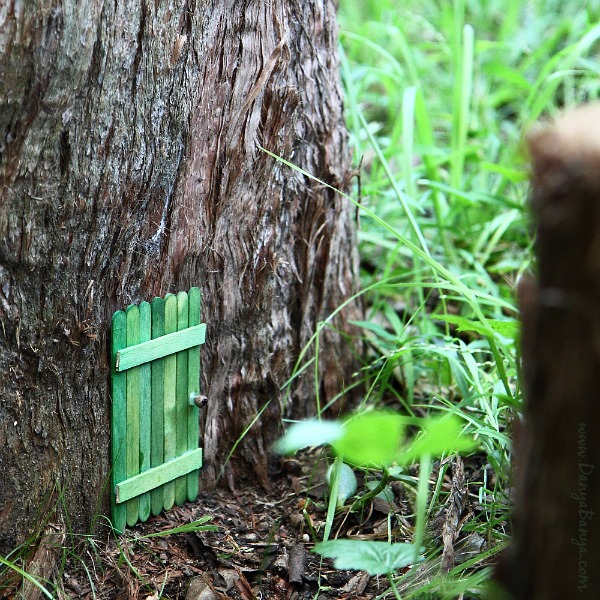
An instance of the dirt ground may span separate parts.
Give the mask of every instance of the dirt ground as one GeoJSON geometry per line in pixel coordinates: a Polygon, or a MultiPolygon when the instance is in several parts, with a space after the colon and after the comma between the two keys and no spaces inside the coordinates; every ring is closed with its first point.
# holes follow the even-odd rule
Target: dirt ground
{"type": "MultiPolygon", "coordinates": [[[[63,552],[55,573],[59,599],[111,600],[140,599],[206,600],[335,599],[393,598],[386,576],[370,576],[365,572],[336,570],[330,561],[312,552],[315,539],[322,539],[327,507],[325,476],[327,460],[320,450],[277,462],[272,473],[272,489],[267,491],[248,482],[232,491],[201,492],[196,501],[173,509],[127,531],[118,538],[113,537],[106,543],[86,538],[75,552],[63,552]],[[186,532],[148,538],[143,536],[182,526],[206,516],[212,517],[209,523],[218,527],[217,531],[186,532]]],[[[477,510],[472,500],[474,489],[468,489],[469,481],[481,480],[481,467],[474,463],[465,467],[460,459],[447,469],[443,485],[447,492],[446,506],[434,520],[432,535],[440,547],[439,556],[412,569],[405,581],[404,592],[436,575],[446,560],[458,564],[486,550],[485,541],[478,534],[460,532],[477,510]]],[[[334,522],[332,537],[387,541],[390,530],[394,541],[410,541],[413,531],[411,496],[400,482],[393,482],[393,499],[373,498],[358,510],[340,509],[334,522]]],[[[19,599],[22,593],[14,589],[1,597],[19,599]]],[[[364,475],[357,471],[359,490],[364,489],[364,475]]]]}

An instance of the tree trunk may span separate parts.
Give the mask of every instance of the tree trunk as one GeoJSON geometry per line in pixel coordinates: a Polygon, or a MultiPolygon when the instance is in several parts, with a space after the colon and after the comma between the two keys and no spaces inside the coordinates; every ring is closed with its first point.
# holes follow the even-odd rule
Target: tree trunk
{"type": "MultiPolygon", "coordinates": [[[[316,388],[326,403],[348,384],[354,367],[352,354],[339,333],[324,329],[316,384],[312,367],[296,380],[286,403],[280,390],[316,326],[355,291],[357,280],[353,209],[338,195],[279,163],[258,148],[266,148],[337,188],[348,184],[349,164],[338,75],[335,11],[331,0],[249,2],[174,0],[170,2],[135,1],[13,0],[0,9],[0,549],[17,544],[54,506],[62,507],[75,531],[89,527],[95,515],[106,513],[109,466],[109,325],[112,312],[133,303],[198,285],[203,293],[203,321],[207,323],[207,343],[202,347],[203,390],[210,400],[201,421],[205,463],[200,484],[213,486],[233,445],[269,401],[258,422],[237,446],[235,468],[225,472],[231,484],[245,472],[267,484],[267,453],[284,417],[302,418],[314,410],[316,388]]],[[[332,321],[337,331],[345,333],[359,309],[353,306],[332,321]]]]}
{"type": "Polygon", "coordinates": [[[600,420],[598,416],[600,384],[600,105],[596,104],[567,113],[553,125],[536,130],[529,139],[534,169],[532,206],[536,223],[539,270],[536,284],[525,284],[521,290],[523,321],[523,354],[526,390],[526,425],[522,443],[518,449],[519,480],[515,522],[515,547],[509,586],[515,598],[526,600],[594,599],[600,594],[600,420]]]}

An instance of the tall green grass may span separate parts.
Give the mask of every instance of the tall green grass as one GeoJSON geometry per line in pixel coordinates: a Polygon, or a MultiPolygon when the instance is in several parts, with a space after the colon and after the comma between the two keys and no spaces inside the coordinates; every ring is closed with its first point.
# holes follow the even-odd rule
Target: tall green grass
{"type": "Polygon", "coordinates": [[[342,72],[346,98],[346,115],[356,162],[361,165],[361,202],[365,208],[360,235],[364,286],[369,289],[369,317],[362,325],[377,358],[371,366],[380,396],[404,390],[398,400],[410,411],[421,381],[428,392],[444,393],[438,400],[458,399],[465,409],[480,411],[493,445],[507,446],[499,416],[505,406],[520,406],[516,348],[518,312],[514,300],[514,285],[531,264],[531,246],[525,202],[527,194],[527,164],[521,150],[522,132],[534,121],[566,105],[598,97],[598,65],[595,61],[600,31],[598,4],[531,2],[445,2],[341,1],[340,9],[342,72]]]}
{"type": "MultiPolygon", "coordinates": [[[[528,169],[522,143],[523,132],[536,120],[554,115],[562,107],[595,99],[599,96],[600,2],[517,1],[341,0],[339,11],[342,77],[345,91],[346,117],[356,164],[360,166],[360,183],[352,193],[363,206],[359,236],[363,287],[368,309],[365,321],[359,324],[371,350],[364,372],[368,390],[365,406],[394,406],[410,414],[455,413],[462,417],[469,432],[476,435],[487,464],[473,500],[481,509],[467,527],[484,534],[490,548],[507,540],[510,507],[507,499],[511,457],[510,422],[519,412],[522,400],[518,353],[519,327],[514,288],[523,273],[534,268],[526,202],[528,191],[528,169]]],[[[463,582],[473,581],[473,591],[481,588],[480,573],[461,574],[463,582]]],[[[432,515],[444,497],[437,485],[429,504],[432,515]]]]}

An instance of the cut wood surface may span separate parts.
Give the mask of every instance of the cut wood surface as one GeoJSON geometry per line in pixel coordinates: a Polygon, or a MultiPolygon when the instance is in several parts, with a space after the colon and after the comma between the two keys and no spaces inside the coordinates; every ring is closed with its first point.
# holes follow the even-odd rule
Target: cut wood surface
{"type": "MultiPolygon", "coordinates": [[[[127,452],[126,439],[127,423],[126,419],[127,409],[127,398],[126,373],[113,373],[111,390],[112,402],[112,414],[123,415],[124,418],[111,418],[111,445],[112,449],[111,462],[111,485],[113,489],[117,482],[127,479],[127,452]]],[[[117,311],[112,317],[111,323],[112,327],[111,344],[111,363],[115,365],[117,352],[127,346],[127,328],[125,311],[117,311]]],[[[126,519],[126,505],[115,505],[115,494],[110,494],[113,524],[117,530],[121,530],[125,527],[126,519]]]]}
{"type": "MultiPolygon", "coordinates": [[[[147,362],[140,365],[139,428],[139,472],[149,471],[151,464],[151,365],[147,362]]],[[[151,305],[147,302],[141,302],[139,306],[140,316],[140,344],[148,343],[151,338],[151,305]]],[[[148,493],[139,496],[139,520],[146,521],[151,514],[151,499],[148,493]]]]}
{"type": "MultiPolygon", "coordinates": [[[[163,396],[164,405],[163,409],[164,427],[163,431],[164,439],[164,451],[163,456],[165,463],[176,457],[176,436],[177,432],[176,411],[177,361],[175,353],[165,357],[165,366],[163,396]]],[[[175,295],[170,294],[165,297],[165,334],[174,333],[177,329],[177,299],[175,295]]],[[[164,485],[163,503],[165,510],[171,508],[175,502],[175,483],[171,481],[164,485]]]]}
{"type": "MultiPolygon", "coordinates": [[[[189,349],[187,353],[188,365],[187,364],[188,374],[187,381],[188,387],[186,391],[186,400],[191,397],[200,393],[200,346],[194,346],[189,349]]],[[[187,450],[194,450],[197,446],[199,442],[199,408],[195,405],[188,405],[188,419],[186,420],[187,434],[187,450]]],[[[199,288],[191,288],[188,295],[189,309],[189,325],[191,329],[199,326],[201,317],[201,294],[199,288]]],[[[198,474],[194,472],[190,472],[187,477],[186,489],[187,493],[187,499],[191,501],[197,497],[199,486],[198,474]]],[[[204,333],[201,338],[204,343],[204,333]]]]}
{"type": "MultiPolygon", "coordinates": [[[[121,418],[125,417],[126,421],[127,474],[127,478],[133,477],[139,474],[140,470],[139,460],[140,456],[140,403],[141,375],[140,368],[128,370],[126,377],[127,398],[125,415],[118,415],[114,414],[114,418],[121,418]]],[[[139,306],[129,306],[126,312],[127,338],[127,345],[132,346],[141,343],[139,310],[139,306]]],[[[139,498],[135,497],[126,505],[127,525],[132,526],[137,523],[139,515],[139,498]]]]}
{"type": "MultiPolygon", "coordinates": [[[[152,416],[152,425],[151,467],[156,467],[164,462],[164,382],[165,364],[164,357],[151,362],[151,371],[152,389],[151,394],[152,416]]],[[[155,298],[152,302],[152,338],[158,338],[164,336],[165,325],[164,327],[165,314],[163,298],[155,298]]],[[[151,491],[151,511],[154,516],[158,515],[163,510],[163,499],[164,493],[162,488],[157,488],[151,491]]]]}

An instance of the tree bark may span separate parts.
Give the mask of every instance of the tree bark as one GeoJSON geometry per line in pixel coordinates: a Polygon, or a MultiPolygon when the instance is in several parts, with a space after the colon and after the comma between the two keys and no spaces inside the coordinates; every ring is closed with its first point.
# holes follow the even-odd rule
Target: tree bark
{"type": "Polygon", "coordinates": [[[532,207],[536,224],[538,267],[537,283],[525,283],[521,289],[521,306],[523,315],[523,355],[526,390],[525,428],[517,456],[519,468],[513,556],[509,587],[514,597],[523,600],[576,598],[597,599],[600,588],[600,420],[597,414],[600,385],[600,105],[595,104],[566,113],[554,124],[537,129],[528,137],[534,167],[532,207]]]}
{"type": "Polygon", "coordinates": [[[0,9],[0,548],[12,547],[39,523],[53,505],[76,531],[89,527],[95,515],[106,513],[109,466],[109,322],[114,310],[198,284],[203,293],[203,321],[207,323],[207,343],[202,347],[203,391],[210,399],[201,423],[205,462],[200,484],[214,486],[231,448],[268,402],[258,421],[237,446],[235,468],[225,472],[231,485],[245,472],[268,484],[267,453],[284,417],[301,418],[314,410],[315,388],[326,403],[350,382],[355,362],[343,336],[360,310],[354,305],[340,313],[321,337],[318,376],[312,367],[294,382],[288,402],[280,390],[317,325],[356,291],[357,277],[353,208],[339,195],[275,161],[259,149],[261,145],[335,187],[346,188],[350,174],[338,73],[335,8],[331,0],[251,2],[138,1],[11,0],[0,9]]]}

